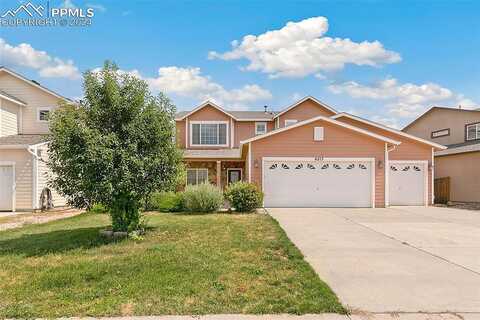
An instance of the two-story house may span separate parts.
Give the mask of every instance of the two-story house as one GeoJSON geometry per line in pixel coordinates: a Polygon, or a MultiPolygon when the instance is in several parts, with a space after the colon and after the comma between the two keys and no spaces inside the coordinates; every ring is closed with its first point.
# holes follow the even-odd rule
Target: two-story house
{"type": "MultiPolygon", "coordinates": [[[[42,191],[47,187],[48,170],[45,163],[48,156],[45,136],[48,132],[48,115],[50,111],[56,108],[61,101],[70,101],[66,98],[15,72],[4,67],[0,67],[0,211],[18,211],[39,209],[41,205],[40,200],[42,191]]],[[[53,205],[58,206],[65,206],[65,200],[52,189],[53,205]]]]}
{"type": "Polygon", "coordinates": [[[458,108],[433,107],[404,128],[403,131],[431,141],[446,145],[448,149],[435,152],[435,178],[441,179],[449,177],[449,188],[446,188],[448,193],[446,198],[451,201],[466,202],[480,202],[480,110],[469,110],[458,108]]]}
{"type": "Polygon", "coordinates": [[[383,207],[391,205],[427,205],[433,202],[433,151],[446,149],[442,145],[345,113],[341,113],[312,97],[307,97],[279,112],[259,111],[230,111],[212,102],[206,102],[192,110],[176,114],[176,136],[179,147],[183,149],[187,173],[186,184],[199,184],[207,181],[222,187],[239,180],[248,181],[257,184],[265,194],[264,203],[265,207],[383,207]]]}

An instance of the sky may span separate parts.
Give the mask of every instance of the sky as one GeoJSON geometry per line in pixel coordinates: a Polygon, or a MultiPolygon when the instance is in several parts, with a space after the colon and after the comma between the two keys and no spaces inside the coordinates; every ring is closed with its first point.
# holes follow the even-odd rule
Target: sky
{"type": "MultiPolygon", "coordinates": [[[[173,100],[179,110],[189,110],[209,98],[228,110],[262,110],[265,104],[272,110],[281,110],[309,94],[339,111],[344,111],[388,125],[401,128],[433,105],[471,109],[480,107],[480,62],[480,1],[361,1],[252,1],[246,0],[196,1],[155,1],[49,0],[49,8],[93,9],[94,15],[89,26],[56,26],[48,27],[16,26],[0,26],[0,63],[67,97],[78,99],[82,97],[82,72],[100,67],[106,59],[116,62],[121,70],[135,75],[147,81],[153,93],[164,92],[173,100]]],[[[0,16],[11,10],[29,1],[1,0],[0,16]]],[[[31,0],[32,5],[46,7],[47,0],[31,0]]]]}

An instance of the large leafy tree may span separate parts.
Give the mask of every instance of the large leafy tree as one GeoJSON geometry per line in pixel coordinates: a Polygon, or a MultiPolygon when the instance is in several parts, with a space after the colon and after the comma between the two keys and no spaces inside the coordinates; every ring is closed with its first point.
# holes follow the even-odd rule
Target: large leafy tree
{"type": "Polygon", "coordinates": [[[95,203],[101,203],[107,206],[112,217],[112,228],[117,231],[127,231],[137,229],[140,217],[139,205],[153,190],[169,190],[175,187],[178,176],[182,173],[181,154],[174,142],[175,125],[174,120],[175,107],[165,95],[154,96],[150,93],[146,82],[128,74],[123,73],[112,63],[106,62],[102,70],[94,72],[86,72],[84,76],[84,98],[78,105],[64,105],[52,114],[50,119],[51,141],[49,145],[49,166],[53,172],[51,185],[67,198],[69,204],[78,207],[89,207],[95,203]]]}

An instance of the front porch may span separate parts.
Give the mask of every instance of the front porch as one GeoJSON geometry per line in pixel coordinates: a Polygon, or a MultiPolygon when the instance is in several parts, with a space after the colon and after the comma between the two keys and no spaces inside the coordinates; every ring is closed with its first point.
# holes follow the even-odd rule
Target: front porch
{"type": "Polygon", "coordinates": [[[187,171],[186,184],[198,184],[206,181],[223,189],[230,183],[238,181],[245,181],[245,161],[241,160],[207,160],[204,159],[200,160],[185,160],[185,163],[187,171]]]}

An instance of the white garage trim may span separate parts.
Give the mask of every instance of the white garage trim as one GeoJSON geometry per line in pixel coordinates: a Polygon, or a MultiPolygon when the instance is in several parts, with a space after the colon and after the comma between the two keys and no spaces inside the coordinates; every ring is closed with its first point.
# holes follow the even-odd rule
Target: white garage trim
{"type": "Polygon", "coordinates": [[[434,167],[435,169],[434,162],[434,148],[432,148],[431,165],[431,205],[435,204],[434,203],[434,197],[435,199],[434,190],[434,167]]]}
{"type": "Polygon", "coordinates": [[[398,163],[417,164],[422,164],[424,168],[424,205],[428,207],[428,160],[389,160],[389,163],[398,163]]]}
{"type": "Polygon", "coordinates": [[[12,206],[12,210],[10,211],[15,212],[16,210],[16,185],[15,166],[15,162],[13,161],[0,161],[0,166],[11,166],[12,168],[12,173],[13,177],[12,178],[13,182],[12,189],[13,187],[12,198],[12,202],[11,200],[12,206]]]}
{"type": "MultiPolygon", "coordinates": [[[[270,161],[319,161],[317,160],[324,161],[330,161],[353,162],[370,162],[371,168],[371,207],[375,209],[375,167],[376,163],[375,162],[375,158],[365,157],[367,158],[354,158],[326,157],[321,159],[314,157],[262,157],[262,192],[264,192],[265,180],[265,162],[270,161]]],[[[264,206],[264,203],[261,204],[264,206]]]]}

